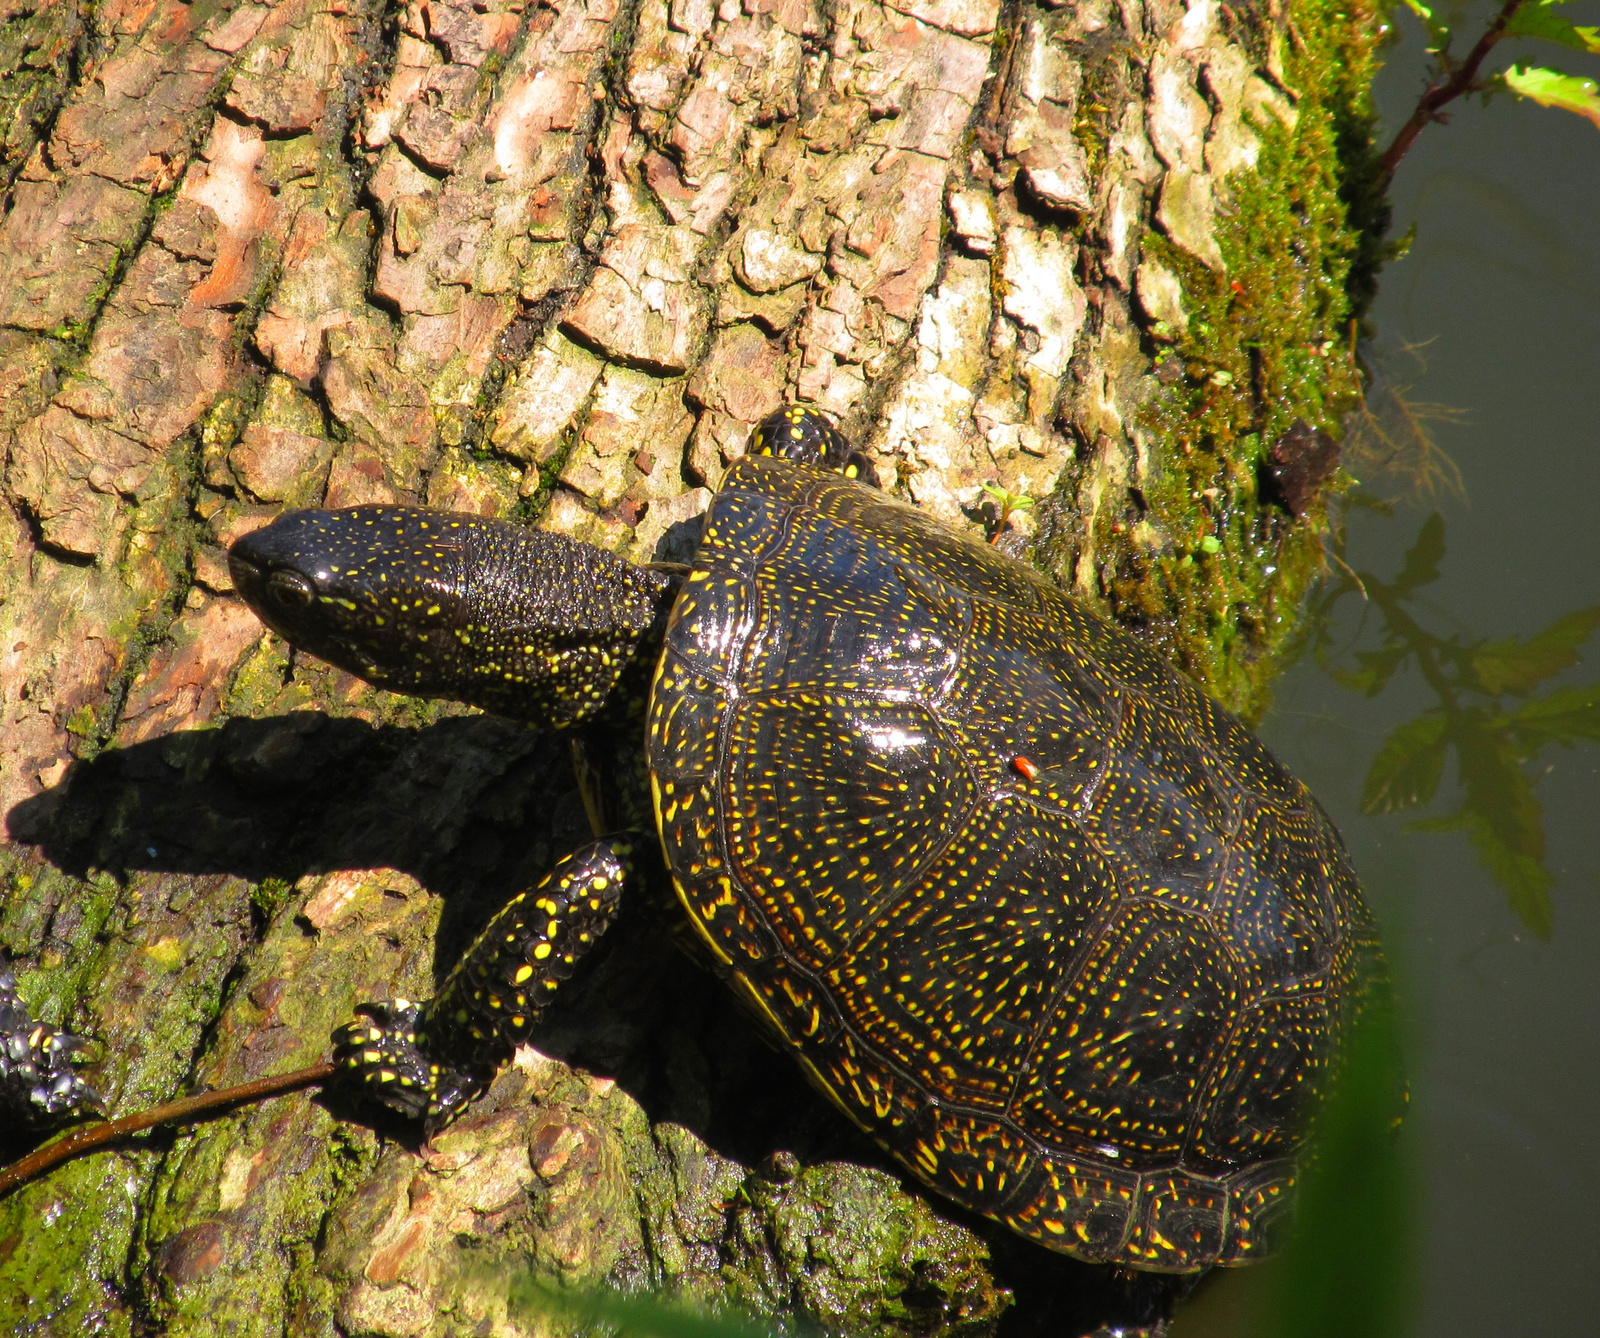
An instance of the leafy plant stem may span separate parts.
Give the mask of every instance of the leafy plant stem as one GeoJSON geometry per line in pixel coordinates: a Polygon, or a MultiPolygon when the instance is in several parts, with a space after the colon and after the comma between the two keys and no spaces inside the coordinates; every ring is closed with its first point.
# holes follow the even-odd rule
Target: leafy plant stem
{"type": "Polygon", "coordinates": [[[1360,579],[1363,591],[1378,607],[1395,633],[1408,643],[1415,657],[1419,671],[1427,683],[1437,694],[1447,716],[1453,717],[1460,714],[1462,708],[1452,685],[1444,672],[1437,653],[1437,639],[1412,618],[1402,606],[1399,599],[1387,585],[1369,573],[1361,573],[1360,579]]]}
{"type": "Polygon", "coordinates": [[[1324,614],[1347,594],[1357,593],[1383,617],[1382,645],[1355,653],[1353,667],[1322,661],[1341,685],[1370,697],[1382,691],[1404,665],[1413,663],[1438,703],[1391,730],[1374,757],[1363,786],[1361,808],[1367,814],[1411,812],[1431,803],[1438,790],[1450,751],[1455,754],[1462,797],[1454,812],[1412,819],[1412,830],[1465,833],[1484,868],[1506,893],[1513,911],[1530,931],[1542,938],[1550,934],[1554,915],[1549,893],[1556,879],[1547,864],[1543,813],[1529,769],[1545,746],[1600,740],[1600,683],[1536,690],[1580,662],[1582,648],[1600,629],[1600,605],[1571,611],[1529,637],[1493,639],[1446,637],[1427,630],[1407,607],[1417,590],[1438,580],[1445,551],[1444,521],[1436,511],[1424,522],[1399,574],[1387,581],[1369,572],[1354,573],[1339,557],[1345,530],[1338,530],[1334,554],[1343,575],[1323,601],[1324,614]]]}
{"type": "Polygon", "coordinates": [[[1454,65],[1446,51],[1439,51],[1438,57],[1444,80],[1429,83],[1409,118],[1401,127],[1379,160],[1380,178],[1387,182],[1423,128],[1439,118],[1439,110],[1456,99],[1479,88],[1478,75],[1484,61],[1503,37],[1508,24],[1528,0],[1507,0],[1460,65],[1454,65]]]}

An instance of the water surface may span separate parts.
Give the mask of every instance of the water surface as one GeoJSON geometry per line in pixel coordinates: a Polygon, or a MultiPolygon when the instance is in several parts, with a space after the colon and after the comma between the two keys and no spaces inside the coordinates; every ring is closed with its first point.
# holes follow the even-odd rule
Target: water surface
{"type": "MultiPolygon", "coordinates": [[[[1438,700],[1414,669],[1399,674],[1373,699],[1346,691],[1309,657],[1282,679],[1263,737],[1319,796],[1345,834],[1396,965],[1411,1080],[1411,1113],[1402,1137],[1419,1185],[1411,1333],[1428,1338],[1553,1338],[1600,1332],[1600,744],[1545,750],[1536,787],[1547,830],[1552,929],[1544,941],[1522,923],[1461,834],[1412,833],[1404,816],[1362,816],[1362,780],[1388,733],[1438,700]]],[[[1465,639],[1528,636],[1570,611],[1600,603],[1600,132],[1586,120],[1505,97],[1488,106],[1459,103],[1449,125],[1428,127],[1402,165],[1393,189],[1396,235],[1417,224],[1411,254],[1385,271],[1374,312],[1375,362],[1415,400],[1438,402],[1464,415],[1434,430],[1460,472],[1464,495],[1419,498],[1395,477],[1363,478],[1370,492],[1405,499],[1392,516],[1354,514],[1346,557],[1356,567],[1393,577],[1431,509],[1443,514],[1446,549],[1439,576],[1409,607],[1429,629],[1465,639]]],[[[1240,1334],[1270,1275],[1239,1273],[1208,1289],[1176,1326],[1179,1338],[1240,1334]]],[[[1421,86],[1422,44],[1409,27],[1379,85],[1380,103],[1391,126],[1403,119],[1421,86]]],[[[1376,650],[1381,619],[1347,597],[1332,624],[1337,643],[1376,650]]],[[[1540,688],[1600,680],[1599,637],[1579,665],[1540,688]]],[[[1419,812],[1442,815],[1460,802],[1453,758],[1435,800],[1419,812]]],[[[1593,75],[1580,55],[1527,48],[1534,59],[1593,75]]]]}

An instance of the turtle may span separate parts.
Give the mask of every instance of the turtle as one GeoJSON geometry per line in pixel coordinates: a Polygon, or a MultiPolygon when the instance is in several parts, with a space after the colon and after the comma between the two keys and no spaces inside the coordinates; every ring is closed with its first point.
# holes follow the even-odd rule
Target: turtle
{"type": "Polygon", "coordinates": [[[104,1105],[97,1091],[74,1070],[80,1060],[87,1045],[85,1039],[35,1019],[20,994],[15,974],[7,961],[0,956],[0,1134],[39,1135],[84,1112],[103,1113],[104,1105]]]}
{"type": "Polygon", "coordinates": [[[335,1034],[335,1061],[360,1091],[435,1130],[482,1090],[639,886],[671,886],[702,957],[828,1099],[925,1187],[1046,1247],[1089,1263],[1178,1275],[1259,1257],[1281,1241],[1312,1115],[1380,956],[1375,929],[1341,839],[1325,812],[1243,723],[1133,635],[1088,610],[1033,567],[875,487],[868,463],[820,413],[790,408],[761,423],[710,503],[691,562],[638,564],[559,534],[462,513],[386,505],[288,512],[231,545],[232,581],[263,622],[294,646],[385,689],[464,702],[549,729],[621,731],[621,812],[590,805],[597,836],[500,908],[430,1000],[375,1001],[335,1034]]]}

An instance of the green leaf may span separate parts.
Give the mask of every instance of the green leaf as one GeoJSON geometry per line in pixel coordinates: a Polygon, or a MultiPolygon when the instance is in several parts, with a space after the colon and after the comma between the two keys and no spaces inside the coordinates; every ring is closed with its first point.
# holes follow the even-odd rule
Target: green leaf
{"type": "Polygon", "coordinates": [[[1372,698],[1381,691],[1396,670],[1412,652],[1406,644],[1395,642],[1377,651],[1357,652],[1355,657],[1362,667],[1356,670],[1328,669],[1331,677],[1348,689],[1372,698]]]}
{"type": "Polygon", "coordinates": [[[1567,614],[1536,635],[1525,640],[1511,639],[1484,643],[1470,651],[1471,670],[1479,686],[1489,694],[1511,693],[1520,695],[1528,693],[1541,682],[1578,663],[1581,648],[1600,626],[1600,605],[1567,614]]]}
{"type": "Polygon", "coordinates": [[[1594,80],[1565,74],[1549,68],[1512,66],[1500,76],[1505,85],[1518,95],[1530,99],[1543,106],[1565,109],[1587,118],[1600,128],[1600,88],[1594,80]]]}
{"type": "Polygon", "coordinates": [[[1037,501],[1026,492],[1026,479],[1016,492],[1011,492],[998,483],[982,482],[981,487],[994,498],[1008,511],[1024,510],[1034,506],[1037,501]]]}
{"type": "Polygon", "coordinates": [[[1471,822],[1468,827],[1470,838],[1481,864],[1507,893],[1510,908],[1530,931],[1543,940],[1549,938],[1553,928],[1553,906],[1549,895],[1555,879],[1541,859],[1509,848],[1488,823],[1480,820],[1471,822]]]}
{"type": "Polygon", "coordinates": [[[1522,764],[1522,757],[1508,731],[1494,729],[1487,718],[1476,713],[1460,713],[1455,718],[1452,736],[1456,746],[1460,778],[1466,792],[1464,810],[1479,819],[1500,843],[1510,851],[1542,862],[1545,852],[1545,838],[1541,807],[1522,764]]]}
{"type": "Polygon", "coordinates": [[[1308,1160],[1298,1198],[1294,1235],[1269,1287],[1270,1320],[1264,1332],[1254,1323],[1210,1330],[1268,1338],[1397,1338],[1414,1332],[1419,1204],[1413,1140],[1397,1136],[1407,1102],[1400,1025],[1386,984],[1374,982],[1347,1032],[1328,1096],[1313,1127],[1314,1151],[1308,1160]]]}
{"type": "Polygon", "coordinates": [[[1430,711],[1398,727],[1385,740],[1370,768],[1363,789],[1361,810],[1368,814],[1396,812],[1420,806],[1433,798],[1441,778],[1445,759],[1448,718],[1440,711],[1430,711]]]}
{"type": "Polygon", "coordinates": [[[1407,5],[1423,22],[1429,34],[1431,51],[1442,51],[1448,47],[1450,40],[1450,29],[1444,22],[1435,19],[1433,10],[1416,0],[1404,0],[1407,5]]]}
{"type": "Polygon", "coordinates": [[[1567,19],[1554,11],[1553,6],[1565,0],[1536,0],[1517,10],[1503,30],[1505,37],[1527,37],[1548,40],[1572,49],[1592,54],[1600,54],[1600,30],[1594,27],[1576,27],[1567,19]]]}
{"type": "Polygon", "coordinates": [[[1468,829],[1473,825],[1473,816],[1464,812],[1454,813],[1413,819],[1406,824],[1406,830],[1420,833],[1441,834],[1468,829]]]}
{"type": "Polygon", "coordinates": [[[1507,894],[1509,906],[1528,929],[1541,938],[1549,937],[1553,923],[1553,911],[1549,894],[1555,880],[1541,858],[1519,853],[1509,848],[1479,813],[1463,810],[1450,814],[1413,820],[1407,824],[1407,830],[1440,834],[1461,830],[1466,831],[1482,866],[1507,894]]]}
{"type": "Polygon", "coordinates": [[[1547,743],[1554,742],[1569,746],[1580,740],[1600,741],[1600,683],[1558,689],[1540,698],[1524,703],[1516,713],[1503,719],[1503,723],[1530,754],[1547,743]]]}
{"type": "Polygon", "coordinates": [[[1403,569],[1392,584],[1391,589],[1397,597],[1404,598],[1416,589],[1436,581],[1440,577],[1439,564],[1445,553],[1444,522],[1440,513],[1435,510],[1424,522],[1412,547],[1407,553],[1403,569]]]}

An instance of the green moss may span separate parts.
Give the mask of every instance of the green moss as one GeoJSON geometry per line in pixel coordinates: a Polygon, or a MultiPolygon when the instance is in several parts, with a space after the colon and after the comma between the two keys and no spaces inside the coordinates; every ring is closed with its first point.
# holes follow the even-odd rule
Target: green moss
{"type": "Polygon", "coordinates": [[[520,505],[510,518],[529,524],[535,523],[541,519],[548,508],[558,482],[581,436],[582,424],[578,423],[565,433],[556,450],[538,466],[539,484],[522,497],[520,505]]]}
{"type": "Polygon", "coordinates": [[[72,877],[21,847],[0,847],[0,946],[8,956],[21,958],[17,972],[23,996],[36,1016],[59,1026],[74,1026],[79,1002],[92,992],[94,946],[109,929],[121,891],[112,875],[98,871],[83,879],[72,877]]]}
{"type": "Polygon", "coordinates": [[[1109,159],[1111,139],[1115,129],[1112,109],[1125,106],[1128,94],[1122,86],[1119,63],[1104,59],[1086,59],[1083,64],[1083,81],[1074,110],[1072,129],[1074,136],[1084,151],[1091,179],[1101,178],[1109,159]]]}
{"type": "Polygon", "coordinates": [[[207,487],[228,493],[235,491],[237,483],[227,463],[228,452],[239,441],[254,415],[265,389],[266,377],[251,367],[241,376],[228,393],[219,398],[197,426],[201,475],[207,487]]]}
{"type": "MultiPolygon", "coordinates": [[[[172,891],[157,905],[145,905],[138,890],[101,871],[79,879],[12,852],[0,852],[0,941],[10,950],[37,955],[37,964],[19,972],[26,997],[38,1016],[88,1035],[98,1042],[86,1075],[124,1112],[172,1095],[178,1076],[172,1058],[193,1053],[197,1037],[216,1013],[235,942],[225,909],[204,896],[188,906],[172,891]],[[173,971],[179,952],[184,959],[182,971],[173,971]]],[[[137,1143],[66,1165],[0,1201],[0,1332],[128,1334],[135,1318],[126,1303],[126,1268],[140,1207],[137,1187],[148,1179],[157,1155],[137,1143]]]]}
{"type": "Polygon", "coordinates": [[[293,884],[281,878],[267,878],[252,887],[250,897],[252,911],[258,923],[263,924],[271,923],[288,902],[294,891],[293,884]]]}
{"type": "Polygon", "coordinates": [[[145,1153],[125,1152],[82,1160],[59,1169],[46,1180],[26,1186],[0,1202],[0,1331],[13,1334],[93,1334],[100,1338],[124,1338],[132,1332],[133,1315],[118,1300],[128,1245],[134,1227],[135,1201],[128,1191],[129,1180],[147,1173],[152,1157],[145,1153]]]}
{"type": "Polygon", "coordinates": [[[85,315],[79,319],[66,321],[45,336],[72,345],[80,357],[87,351],[95,328],[107,302],[122,282],[135,258],[139,255],[159,218],[170,208],[180,189],[183,177],[179,172],[160,190],[152,191],[132,234],[112,245],[102,276],[84,303],[85,315]]]}
{"type": "MultiPolygon", "coordinates": [[[[285,683],[289,663],[285,644],[275,637],[262,637],[250,655],[241,661],[235,670],[222,700],[223,709],[232,717],[257,718],[270,716],[281,703],[282,694],[288,690],[285,683]]],[[[302,700],[289,702],[289,709],[310,705],[310,692],[301,692],[302,700]]]]}
{"type": "Polygon", "coordinates": [[[457,447],[445,446],[429,474],[430,504],[502,517],[514,514],[519,506],[520,472],[508,462],[479,452],[470,453],[457,447]]]}
{"type": "Polygon", "coordinates": [[[747,1177],[737,1197],[723,1241],[723,1277],[731,1299],[755,1311],[776,1316],[794,1312],[832,1332],[885,1335],[990,1332],[1012,1298],[994,1284],[987,1246],[970,1231],[940,1220],[922,1197],[904,1193],[895,1178],[875,1169],[840,1161],[808,1166],[781,1184],[757,1174],[747,1177]]]}
{"type": "Polygon", "coordinates": [[[64,321],[54,329],[47,332],[47,337],[71,345],[81,354],[86,350],[96,322],[104,305],[121,280],[130,262],[142,243],[149,224],[153,222],[155,215],[153,205],[149,218],[137,239],[113,245],[100,281],[91,291],[85,303],[88,314],[82,318],[64,321]]]}
{"type": "MultiPolygon", "coordinates": [[[[1300,40],[1287,60],[1286,80],[1298,93],[1292,130],[1269,116],[1255,126],[1261,149],[1256,170],[1232,175],[1219,189],[1216,236],[1227,270],[1215,272],[1152,230],[1143,236],[1143,253],[1179,276],[1189,319],[1186,331],[1154,330],[1145,351],[1158,365],[1173,361],[1137,424],[1154,443],[1140,501],[1104,507],[1086,541],[1098,559],[1108,612],[1144,629],[1171,658],[1235,709],[1252,716],[1265,708],[1269,685],[1295,641],[1307,592],[1322,571],[1326,515],[1322,503],[1297,520],[1259,493],[1260,465],[1274,443],[1298,418],[1340,437],[1342,417],[1359,403],[1363,387],[1352,347],[1357,323],[1382,254],[1380,231],[1385,221],[1369,140],[1372,115],[1367,89],[1376,68],[1381,19],[1370,5],[1336,6],[1329,0],[1299,0],[1291,16],[1300,40]]],[[[1045,561],[1066,576],[1065,559],[1046,550],[1045,561]]]]}

